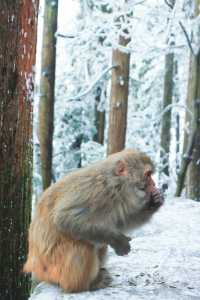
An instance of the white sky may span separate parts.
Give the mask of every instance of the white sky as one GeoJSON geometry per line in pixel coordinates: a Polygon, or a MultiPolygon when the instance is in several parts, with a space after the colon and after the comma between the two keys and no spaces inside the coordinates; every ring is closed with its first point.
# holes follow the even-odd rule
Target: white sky
{"type": "Polygon", "coordinates": [[[73,0],[59,0],[58,22],[58,32],[61,33],[67,33],[69,34],[72,30],[73,32],[73,19],[75,18],[79,11],[79,1],[73,0]]]}

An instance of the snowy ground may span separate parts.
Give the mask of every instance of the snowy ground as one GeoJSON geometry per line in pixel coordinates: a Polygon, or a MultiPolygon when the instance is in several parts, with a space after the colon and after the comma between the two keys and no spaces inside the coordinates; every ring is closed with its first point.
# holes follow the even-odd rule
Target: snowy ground
{"type": "Polygon", "coordinates": [[[127,300],[191,300],[196,299],[200,300],[200,204],[189,200],[178,199],[167,200],[166,203],[154,217],[151,222],[138,231],[133,233],[132,248],[131,252],[125,257],[116,256],[112,250],[110,250],[107,268],[112,275],[113,281],[110,287],[94,292],[88,292],[77,294],[64,294],[61,289],[54,286],[42,283],[37,286],[29,300],[86,300],[119,299],[127,300]]]}

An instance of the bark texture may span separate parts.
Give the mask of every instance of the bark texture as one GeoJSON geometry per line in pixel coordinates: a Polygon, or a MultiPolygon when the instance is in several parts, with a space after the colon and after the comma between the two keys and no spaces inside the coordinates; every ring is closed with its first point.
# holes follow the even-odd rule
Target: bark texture
{"type": "MultiPolygon", "coordinates": [[[[112,79],[111,90],[110,103],[109,122],[108,143],[108,147],[107,154],[115,153],[123,149],[125,145],[127,122],[128,93],[129,77],[130,58],[130,54],[125,53],[120,51],[119,49],[114,49],[112,57],[112,64],[117,66],[117,68],[114,68],[112,72],[112,79]]],[[[119,44],[125,47],[129,41],[123,37],[120,37],[119,44]]]]}
{"type": "Polygon", "coordinates": [[[56,35],[57,27],[58,0],[54,1],[50,0],[45,0],[44,23],[43,37],[42,54],[42,64],[41,73],[40,92],[41,92],[39,108],[39,137],[40,143],[41,165],[41,170],[43,186],[43,189],[45,189],[51,184],[52,178],[52,163],[53,141],[54,114],[54,100],[55,78],[56,54],[56,35]]]}
{"type": "Polygon", "coordinates": [[[18,0],[14,1],[6,0],[0,1],[0,91],[0,299],[5,300],[27,300],[29,292],[30,283],[29,278],[22,275],[22,268],[27,251],[27,229],[30,221],[31,205],[32,154],[32,112],[33,90],[33,66],[35,62],[36,30],[36,26],[38,7],[38,1],[29,0],[25,1],[18,0]]]}

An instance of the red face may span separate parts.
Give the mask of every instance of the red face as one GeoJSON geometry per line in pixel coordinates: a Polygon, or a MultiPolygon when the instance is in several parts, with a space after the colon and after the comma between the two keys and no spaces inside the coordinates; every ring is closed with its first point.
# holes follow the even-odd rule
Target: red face
{"type": "Polygon", "coordinates": [[[146,170],[144,175],[146,179],[147,185],[146,190],[149,197],[150,203],[150,208],[156,208],[160,207],[163,203],[164,202],[164,198],[161,192],[156,186],[154,180],[152,178],[152,171],[150,170],[146,170]]]}

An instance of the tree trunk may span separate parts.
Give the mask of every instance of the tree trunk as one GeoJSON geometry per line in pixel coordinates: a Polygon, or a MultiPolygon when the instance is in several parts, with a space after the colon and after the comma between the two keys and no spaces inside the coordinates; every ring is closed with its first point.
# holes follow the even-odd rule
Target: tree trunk
{"type": "MultiPolygon", "coordinates": [[[[187,196],[192,199],[199,201],[200,201],[200,186],[199,182],[200,174],[200,121],[199,123],[200,117],[200,52],[197,57],[191,57],[192,61],[192,71],[190,79],[193,83],[191,86],[191,90],[188,96],[192,98],[193,104],[193,110],[195,122],[198,124],[193,124],[193,131],[195,126],[196,128],[196,132],[194,141],[194,145],[193,149],[192,158],[191,162],[188,168],[187,192],[187,196]]],[[[200,1],[196,1],[200,6],[200,1]]]]}
{"type": "MultiPolygon", "coordinates": [[[[127,118],[128,96],[129,70],[130,62],[130,54],[125,53],[117,49],[113,50],[112,63],[113,65],[117,65],[118,67],[113,69],[112,74],[112,79],[111,92],[110,103],[109,122],[108,143],[108,147],[107,154],[115,153],[123,149],[125,145],[126,132],[127,124],[127,118]]],[[[119,42],[120,45],[126,46],[129,40],[121,36],[119,42]]]]}
{"type": "Polygon", "coordinates": [[[180,148],[180,117],[178,113],[177,113],[175,122],[176,126],[175,124],[176,128],[176,173],[178,173],[180,166],[179,158],[180,148]]]}
{"type": "Polygon", "coordinates": [[[40,143],[41,165],[41,171],[42,177],[43,189],[45,189],[51,184],[52,178],[52,163],[53,141],[54,114],[54,99],[55,77],[56,53],[56,39],[55,35],[57,30],[57,28],[58,1],[47,0],[45,1],[44,22],[43,38],[42,53],[42,60],[41,77],[40,88],[41,96],[40,94],[39,113],[39,137],[40,143]]]}
{"type": "MultiPolygon", "coordinates": [[[[176,173],[177,175],[180,169],[180,116],[179,112],[176,112],[175,119],[175,140],[176,146],[175,150],[176,162],[176,173]]],[[[178,104],[179,102],[180,94],[178,88],[177,90],[177,85],[175,81],[174,86],[173,92],[174,96],[174,103],[178,104]]],[[[174,80],[177,76],[179,67],[177,59],[174,58],[174,80]]],[[[176,80],[177,82],[177,79],[176,80]]]]}
{"type": "Polygon", "coordinates": [[[105,121],[105,109],[104,111],[100,111],[98,107],[101,100],[101,97],[102,93],[105,93],[105,91],[102,91],[102,87],[99,86],[96,91],[95,104],[95,121],[96,133],[94,136],[94,141],[96,141],[98,143],[103,145],[104,143],[104,139],[105,121]]]}
{"type": "MultiPolygon", "coordinates": [[[[191,116],[186,109],[185,120],[185,124],[190,124],[189,129],[189,133],[185,131],[184,134],[183,154],[182,156],[180,170],[178,174],[177,181],[177,185],[176,192],[175,196],[179,197],[180,196],[187,179],[187,170],[191,160],[193,151],[195,137],[196,135],[196,127],[195,129],[197,122],[193,119],[192,121],[191,116]]],[[[189,73],[187,91],[186,105],[188,110],[191,112],[194,112],[193,105],[194,105],[193,98],[193,94],[190,92],[194,90],[193,85],[193,81],[192,77],[193,71],[192,72],[193,66],[193,62],[192,53],[190,57],[189,69],[189,73]]]]}
{"type": "MultiPolygon", "coordinates": [[[[169,157],[170,147],[170,143],[171,117],[171,108],[164,113],[162,120],[161,129],[161,152],[160,154],[164,167],[161,171],[167,176],[169,176],[169,157]]],[[[165,57],[165,67],[164,84],[163,105],[163,110],[165,110],[168,106],[172,104],[173,90],[173,78],[174,58],[174,54],[172,53],[168,53],[165,57]]]]}
{"type": "MultiPolygon", "coordinates": [[[[176,194],[178,197],[181,193],[185,179],[187,173],[186,188],[187,197],[195,200],[200,201],[200,183],[199,185],[200,172],[200,121],[199,123],[200,117],[200,52],[195,57],[192,53],[190,56],[190,63],[188,84],[187,103],[187,107],[193,114],[193,119],[191,123],[189,135],[185,133],[184,142],[184,156],[182,159],[182,165],[181,170],[185,171],[180,173],[178,177],[178,181],[176,194]],[[190,152],[186,150],[186,149],[190,149],[190,152]]],[[[195,0],[195,16],[198,16],[200,12],[200,0],[195,0]]],[[[186,114],[186,123],[189,119],[188,112],[186,114]]]]}
{"type": "Polygon", "coordinates": [[[0,265],[0,299],[5,300],[27,300],[29,293],[30,279],[22,274],[22,269],[27,251],[27,229],[30,221],[31,205],[32,156],[32,112],[33,90],[33,67],[35,63],[36,30],[36,26],[38,7],[38,1],[29,0],[25,1],[18,0],[14,1],[2,0],[0,3],[0,61],[0,265]]]}

